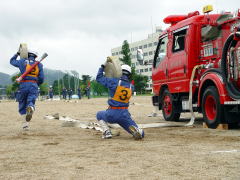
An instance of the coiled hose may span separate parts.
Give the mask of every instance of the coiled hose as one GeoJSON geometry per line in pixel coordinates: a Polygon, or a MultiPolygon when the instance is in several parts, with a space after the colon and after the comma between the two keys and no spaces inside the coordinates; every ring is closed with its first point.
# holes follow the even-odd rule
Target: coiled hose
{"type": "Polygon", "coordinates": [[[240,98],[240,92],[239,88],[236,87],[233,83],[233,82],[228,81],[228,76],[229,74],[228,69],[227,58],[229,49],[232,48],[236,47],[237,44],[239,40],[240,36],[240,32],[238,32],[230,34],[225,43],[224,46],[222,54],[221,68],[222,72],[223,80],[226,85],[226,88],[229,96],[234,99],[237,100],[239,100],[240,98]],[[236,37],[238,38],[235,38],[236,37]]]}

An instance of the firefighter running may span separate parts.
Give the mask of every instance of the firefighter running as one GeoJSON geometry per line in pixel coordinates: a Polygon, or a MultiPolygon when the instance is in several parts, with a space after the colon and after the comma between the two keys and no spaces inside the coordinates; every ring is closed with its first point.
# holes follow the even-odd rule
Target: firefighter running
{"type": "MultiPolygon", "coordinates": [[[[29,130],[29,123],[32,118],[33,113],[35,109],[35,100],[37,99],[38,95],[38,86],[43,83],[44,78],[43,67],[43,66],[40,62],[37,66],[20,81],[19,92],[17,99],[19,103],[19,112],[22,117],[23,123],[23,130],[29,130]]],[[[36,52],[28,50],[28,58],[26,59],[22,58],[24,59],[17,60],[17,58],[19,54],[19,52],[13,56],[10,60],[10,64],[18,68],[19,68],[21,74],[22,74],[26,71],[31,68],[32,65],[36,62],[35,59],[36,58],[38,54],[36,52]]]]}
{"type": "Polygon", "coordinates": [[[98,72],[96,79],[99,83],[108,88],[111,97],[108,101],[109,107],[107,110],[103,111],[99,111],[96,116],[99,123],[103,129],[103,134],[102,138],[107,139],[112,138],[112,134],[107,124],[108,123],[116,123],[120,125],[122,127],[129,133],[133,135],[134,139],[138,140],[144,138],[144,132],[142,129],[138,128],[137,124],[133,121],[130,114],[128,110],[129,102],[130,99],[132,94],[132,89],[133,87],[130,82],[129,79],[131,75],[131,67],[127,65],[122,65],[122,77],[118,78],[111,78],[105,77],[103,73],[105,65],[101,65],[101,67],[98,72]]]}

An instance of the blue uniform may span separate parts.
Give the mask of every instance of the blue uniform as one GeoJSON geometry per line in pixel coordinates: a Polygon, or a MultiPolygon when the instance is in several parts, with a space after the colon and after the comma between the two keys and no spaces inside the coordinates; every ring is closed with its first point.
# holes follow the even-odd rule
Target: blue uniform
{"type": "MultiPolygon", "coordinates": [[[[20,83],[19,90],[18,98],[19,106],[19,113],[22,115],[26,114],[26,108],[30,106],[33,106],[31,107],[35,108],[35,100],[37,99],[38,95],[38,85],[42,84],[44,80],[43,66],[40,62],[29,74],[28,73],[20,83]]],[[[27,59],[23,59],[17,60],[18,55],[16,53],[10,60],[10,64],[14,66],[19,68],[21,74],[23,74],[26,70],[28,68],[36,62],[34,57],[31,56],[27,59]]]]}
{"type": "Polygon", "coordinates": [[[53,90],[54,89],[50,88],[49,93],[49,98],[52,99],[53,99],[53,90]]]}
{"type": "Polygon", "coordinates": [[[62,91],[63,99],[66,99],[67,95],[67,91],[65,87],[62,91]]]}
{"type": "Polygon", "coordinates": [[[86,95],[88,98],[89,100],[90,98],[90,87],[88,85],[85,90],[86,91],[86,95]]]}
{"type": "Polygon", "coordinates": [[[68,91],[69,101],[71,99],[72,95],[73,91],[72,93],[72,89],[69,89],[68,91]]]}
{"type": "Polygon", "coordinates": [[[81,98],[81,90],[82,89],[78,88],[78,94],[80,100],[81,98]]]}
{"type": "Polygon", "coordinates": [[[129,106],[129,102],[125,100],[127,99],[129,100],[131,96],[130,93],[132,88],[133,90],[133,86],[129,81],[128,77],[124,75],[120,78],[108,78],[103,75],[103,73],[104,69],[101,67],[98,72],[96,79],[99,83],[108,88],[110,92],[109,93],[111,98],[108,101],[109,106],[117,109],[109,109],[105,111],[99,111],[96,116],[98,121],[102,120],[108,123],[116,123],[123,127],[127,132],[131,133],[129,129],[130,126],[133,126],[138,127],[136,123],[132,120],[131,116],[127,108],[129,106]],[[116,97],[117,90],[119,86],[127,88],[122,90],[124,92],[121,98],[121,96],[117,98],[116,97]],[[120,108],[126,107],[126,109],[118,109],[116,108],[118,107],[122,107],[120,108]]]}

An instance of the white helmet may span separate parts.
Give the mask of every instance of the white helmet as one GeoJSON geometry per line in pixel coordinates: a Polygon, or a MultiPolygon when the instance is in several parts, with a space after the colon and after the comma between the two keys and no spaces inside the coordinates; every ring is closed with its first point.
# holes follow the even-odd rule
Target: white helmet
{"type": "Polygon", "coordinates": [[[127,72],[127,74],[131,74],[131,67],[128,65],[124,64],[121,66],[123,73],[124,75],[124,72],[127,72]]]}
{"type": "Polygon", "coordinates": [[[28,53],[31,54],[35,55],[37,58],[38,54],[36,51],[28,50],[28,53]]]}

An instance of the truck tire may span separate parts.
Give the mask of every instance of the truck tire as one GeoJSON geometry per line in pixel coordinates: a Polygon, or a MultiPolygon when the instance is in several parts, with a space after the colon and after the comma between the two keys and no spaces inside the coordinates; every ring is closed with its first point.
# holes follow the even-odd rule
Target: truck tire
{"type": "Polygon", "coordinates": [[[178,102],[174,101],[173,96],[166,88],[163,93],[162,100],[162,110],[163,116],[166,121],[179,121],[180,115],[180,114],[177,108],[177,103],[178,102]]]}
{"type": "Polygon", "coordinates": [[[209,128],[211,128],[216,129],[219,124],[224,122],[224,106],[220,104],[220,100],[218,90],[213,86],[209,86],[205,91],[203,95],[202,102],[202,107],[203,117],[205,122],[209,128]]]}

